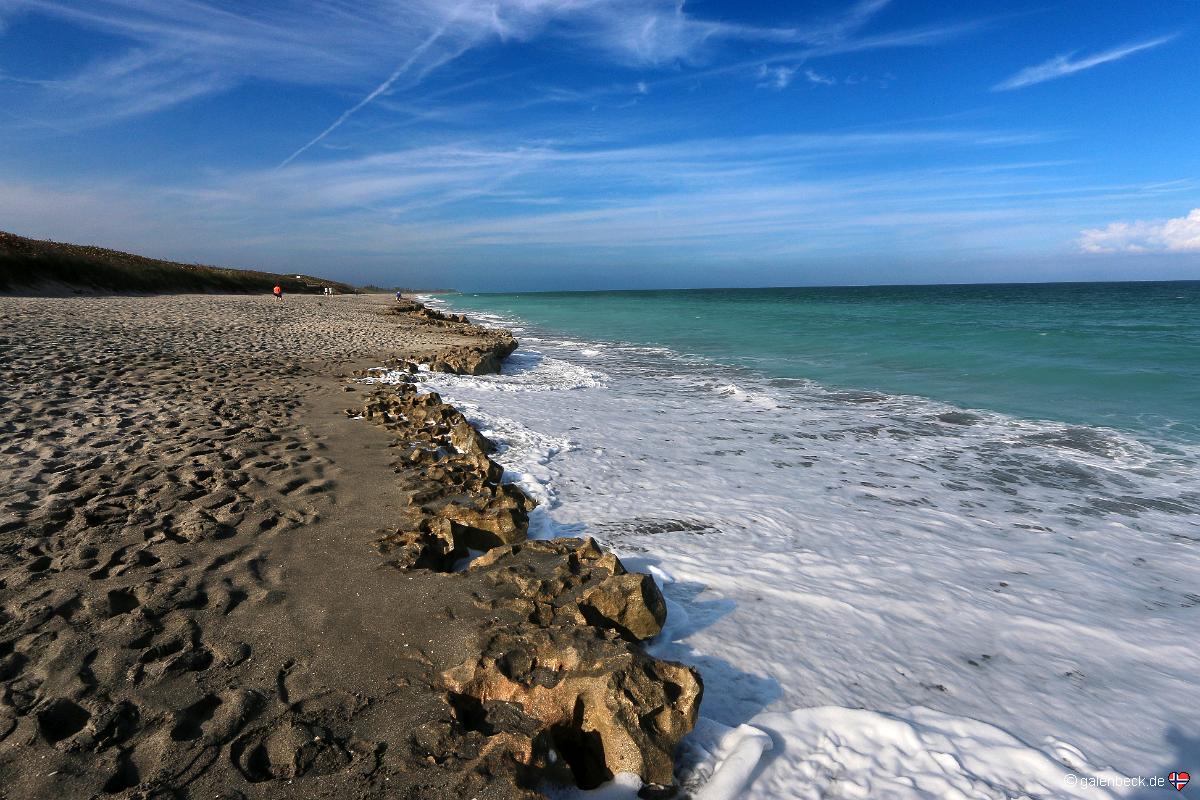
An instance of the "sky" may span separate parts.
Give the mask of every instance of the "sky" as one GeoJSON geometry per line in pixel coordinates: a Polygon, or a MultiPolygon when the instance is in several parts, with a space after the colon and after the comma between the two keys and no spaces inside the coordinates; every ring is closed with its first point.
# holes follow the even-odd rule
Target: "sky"
{"type": "Polygon", "coordinates": [[[173,0],[0,0],[0,229],[28,236],[107,246],[175,260],[324,275],[354,282],[483,291],[658,287],[1200,278],[1200,0],[847,0],[785,3],[760,0],[173,0]]]}

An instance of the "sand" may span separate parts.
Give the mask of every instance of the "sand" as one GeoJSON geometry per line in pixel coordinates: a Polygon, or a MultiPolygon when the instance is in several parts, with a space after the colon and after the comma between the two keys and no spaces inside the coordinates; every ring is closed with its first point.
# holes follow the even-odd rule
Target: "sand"
{"type": "Polygon", "coordinates": [[[415,733],[446,722],[447,706],[431,688],[432,675],[471,656],[474,618],[482,613],[464,596],[449,596],[435,573],[383,569],[372,545],[413,489],[391,479],[388,433],[342,413],[357,398],[344,380],[351,370],[396,357],[422,359],[456,341],[454,334],[381,313],[395,298],[351,296],[185,296],[0,298],[0,792],[0,798],[85,797],[396,797],[524,797],[504,781],[460,774],[471,753],[450,752],[436,758],[411,745],[415,733]]]}

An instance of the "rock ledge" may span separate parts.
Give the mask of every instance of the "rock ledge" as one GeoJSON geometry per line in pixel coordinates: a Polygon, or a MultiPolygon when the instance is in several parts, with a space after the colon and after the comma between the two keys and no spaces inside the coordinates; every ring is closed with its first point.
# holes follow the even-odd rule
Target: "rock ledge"
{"type": "MultiPolygon", "coordinates": [[[[651,576],[628,572],[617,557],[589,538],[527,541],[528,516],[535,504],[517,485],[501,483],[503,469],[490,458],[496,447],[472,427],[462,414],[434,393],[420,393],[412,382],[375,389],[362,407],[346,411],[386,427],[395,437],[395,471],[405,485],[421,487],[411,495],[409,520],[376,541],[388,565],[401,570],[430,570],[469,590],[476,606],[490,615],[478,635],[478,653],[436,677],[458,726],[415,733],[414,746],[435,751],[455,748],[446,741],[471,736],[480,754],[477,770],[509,772],[516,788],[531,790],[542,778],[569,780],[590,789],[622,772],[636,773],[652,788],[670,795],[676,745],[695,725],[703,690],[699,675],[688,666],[649,657],[639,643],[660,633],[666,617],[665,601],[651,576]],[[482,550],[464,571],[452,571],[482,550]]],[[[463,347],[439,356],[430,369],[467,374],[499,371],[499,361],[517,346],[507,332],[482,331],[460,315],[441,314],[414,302],[394,310],[483,336],[481,347],[463,347]]]]}

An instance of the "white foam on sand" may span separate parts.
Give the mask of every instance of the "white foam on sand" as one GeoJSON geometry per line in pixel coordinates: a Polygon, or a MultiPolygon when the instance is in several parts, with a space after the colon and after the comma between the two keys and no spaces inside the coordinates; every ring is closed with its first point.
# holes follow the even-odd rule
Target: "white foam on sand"
{"type": "MultiPolygon", "coordinates": [[[[1200,704],[1200,672],[1194,668],[1194,642],[1200,627],[1200,472],[1196,453],[1159,448],[1113,431],[1009,418],[908,397],[827,390],[800,382],[779,387],[740,372],[724,374],[654,348],[544,342],[508,375],[475,378],[422,373],[421,380],[457,405],[504,447],[498,459],[539,502],[534,535],[593,535],[618,552],[630,568],[653,573],[668,600],[668,627],[648,648],[655,656],[696,664],[706,683],[701,723],[681,748],[680,778],[698,800],[798,797],[944,798],[1159,796],[1083,785],[1077,779],[1164,775],[1200,752],[1188,711],[1200,704]],[[572,360],[603,346],[603,376],[572,360]]],[[[633,798],[636,781],[623,777],[586,798],[633,798]]]]}
{"type": "MultiPolygon", "coordinates": [[[[723,800],[785,798],[816,800],[823,798],[925,798],[932,800],[963,798],[1107,798],[1115,796],[1103,785],[1121,785],[1124,776],[1092,767],[1069,747],[1061,760],[991,725],[918,707],[891,714],[835,706],[758,715],[751,723],[716,736],[716,748],[710,756],[716,770],[693,794],[694,800],[723,800]]],[[[714,733],[700,728],[699,739],[714,733]]]]}

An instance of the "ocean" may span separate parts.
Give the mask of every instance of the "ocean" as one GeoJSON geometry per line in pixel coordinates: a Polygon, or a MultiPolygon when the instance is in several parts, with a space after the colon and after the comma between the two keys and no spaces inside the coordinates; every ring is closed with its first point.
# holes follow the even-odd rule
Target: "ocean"
{"type": "Polygon", "coordinates": [[[1025,417],[1131,430],[1158,438],[1200,441],[1200,282],[1147,282],[807,288],[460,295],[451,301],[457,309],[507,315],[582,338],[667,347],[679,354],[743,367],[780,380],[808,380],[832,387],[918,396],[1025,417]]]}
{"type": "MultiPolygon", "coordinates": [[[[701,723],[685,744],[679,779],[698,798],[851,797],[1150,797],[1098,789],[1095,783],[1186,769],[1200,753],[1186,710],[1200,703],[1194,648],[1200,617],[1200,282],[460,295],[431,299],[478,321],[512,329],[522,342],[499,376],[421,375],[425,388],[439,391],[502,446],[498,461],[540,504],[531,521],[531,536],[595,536],[635,568],[655,575],[669,603],[668,626],[650,647],[656,655],[697,665],[707,683],[701,723]]],[[[602,796],[634,796],[623,777],[602,796]]]]}

